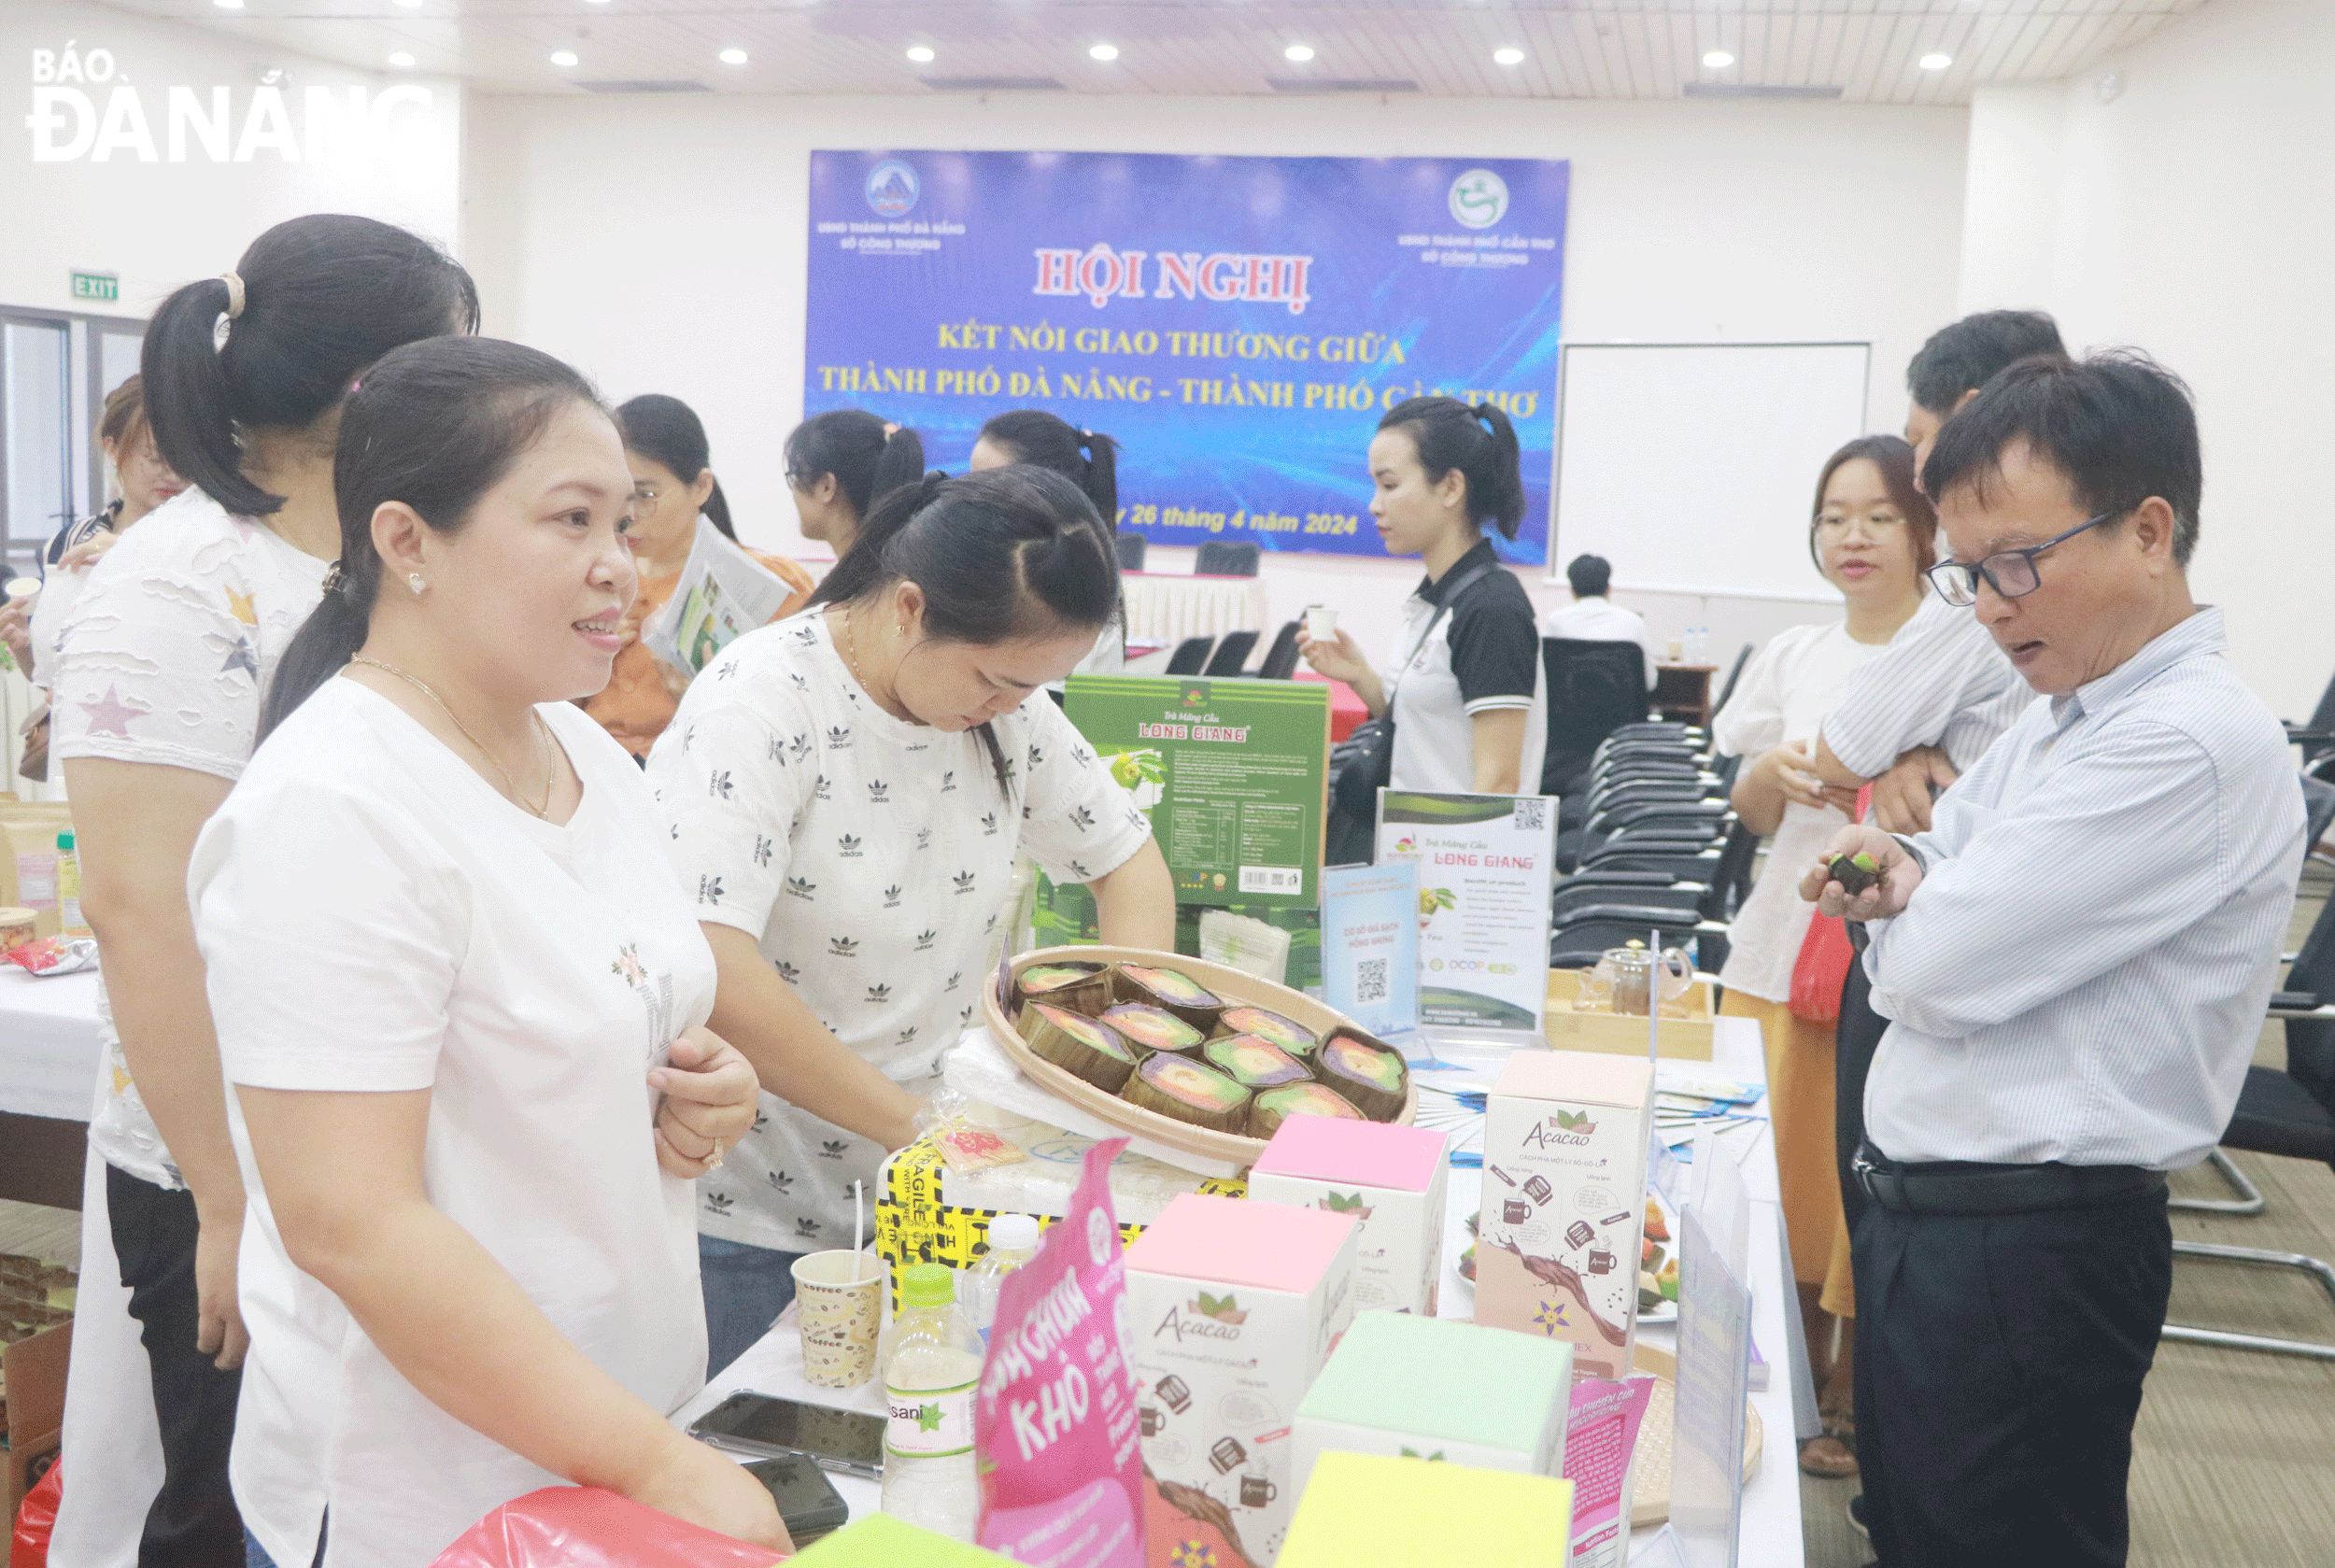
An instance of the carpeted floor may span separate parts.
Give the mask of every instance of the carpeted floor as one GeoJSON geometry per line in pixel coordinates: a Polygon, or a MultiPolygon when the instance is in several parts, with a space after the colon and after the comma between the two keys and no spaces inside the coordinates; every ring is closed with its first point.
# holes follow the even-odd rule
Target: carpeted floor
{"type": "MultiPolygon", "coordinates": [[[[2164,1343],[2158,1349],[2135,1435],[2136,1456],[2131,1486],[2134,1568],[2315,1568],[2335,1561],[2335,1362],[2164,1343]]],[[[2169,1317],[2179,1323],[2335,1343],[2335,1308],[2323,1291],[2298,1273],[2178,1259],[2169,1317]]],[[[2250,1219],[2173,1212],[2173,1234],[2180,1238],[2299,1251],[2335,1262],[2335,1169],[2290,1159],[2239,1153],[2232,1158],[2266,1195],[2266,1212],[2250,1219]]],[[[1801,1477],[1809,1568],[1860,1568],[1872,1555],[1844,1517],[1856,1483],[1801,1477]]],[[[2324,866],[2305,877],[2287,947],[2298,948],[2330,890],[2324,866]]],[[[2174,1195],[2229,1196],[2209,1166],[2174,1176],[2174,1195]]],[[[2265,1027],[2255,1059],[2265,1066],[2285,1067],[2284,1030],[2273,1023],[2265,1027]]]]}

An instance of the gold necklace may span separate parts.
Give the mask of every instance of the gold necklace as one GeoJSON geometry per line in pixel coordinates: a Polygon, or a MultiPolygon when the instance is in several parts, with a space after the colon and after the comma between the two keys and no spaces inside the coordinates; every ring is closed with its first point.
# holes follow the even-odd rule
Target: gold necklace
{"type": "MultiPolygon", "coordinates": [[[[501,774],[507,794],[515,803],[539,819],[546,820],[554,780],[547,777],[543,804],[530,804],[517,789],[510,772],[491,750],[465,727],[440,696],[425,682],[406,671],[379,660],[361,656],[351,656],[350,663],[378,669],[411,685],[435,704],[460,733],[501,774]]],[[[539,711],[531,708],[537,728],[547,733],[547,727],[539,711]]]]}
{"type": "Polygon", "coordinates": [[[885,702],[861,671],[852,650],[853,612],[847,608],[842,613],[842,632],[835,641],[853,676],[872,699],[888,713],[891,705],[885,702]]]}

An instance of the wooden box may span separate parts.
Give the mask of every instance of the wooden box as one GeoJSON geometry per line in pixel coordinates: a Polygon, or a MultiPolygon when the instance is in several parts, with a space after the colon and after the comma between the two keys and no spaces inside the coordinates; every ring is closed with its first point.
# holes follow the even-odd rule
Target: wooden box
{"type": "MultiPolygon", "coordinates": [[[[1554,1050],[1595,1052],[1644,1056],[1648,1050],[1649,1024],[1645,1017],[1573,1010],[1581,970],[1551,969],[1549,978],[1544,1030],[1549,1045],[1554,1050]]],[[[1659,1032],[1659,1053],[1663,1058],[1707,1062],[1713,1058],[1713,1027],[1709,977],[1700,975],[1675,1005],[1684,1004],[1687,1017],[1663,1016],[1659,1032]]]]}

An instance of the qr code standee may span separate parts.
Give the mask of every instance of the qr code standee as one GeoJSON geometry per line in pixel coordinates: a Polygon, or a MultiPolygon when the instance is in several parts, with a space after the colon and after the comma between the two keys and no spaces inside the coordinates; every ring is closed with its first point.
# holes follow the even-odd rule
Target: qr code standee
{"type": "Polygon", "coordinates": [[[1355,978],[1355,996],[1358,1005],[1385,1002],[1389,996],[1388,974],[1388,960],[1384,957],[1357,960],[1355,978]]]}
{"type": "Polygon", "coordinates": [[[1512,826],[1518,831],[1540,831],[1546,828],[1548,800],[1544,798],[1521,798],[1515,800],[1512,826]]]}

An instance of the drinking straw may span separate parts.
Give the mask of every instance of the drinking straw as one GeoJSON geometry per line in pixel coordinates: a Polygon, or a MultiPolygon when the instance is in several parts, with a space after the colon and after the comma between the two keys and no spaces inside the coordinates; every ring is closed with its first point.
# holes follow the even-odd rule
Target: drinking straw
{"type": "Polygon", "coordinates": [[[864,1213],[863,1182],[856,1179],[854,1183],[855,1204],[855,1232],[853,1285],[858,1283],[858,1272],[862,1264],[865,1218],[864,1213]]]}
{"type": "Polygon", "coordinates": [[[1649,928],[1649,953],[1650,963],[1648,995],[1649,1010],[1649,1061],[1659,1065],[1658,1035],[1663,971],[1660,943],[1661,936],[1659,928],[1649,928]]]}

